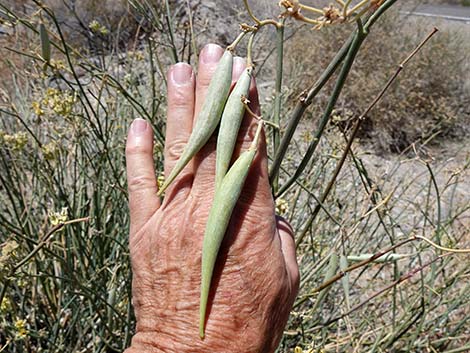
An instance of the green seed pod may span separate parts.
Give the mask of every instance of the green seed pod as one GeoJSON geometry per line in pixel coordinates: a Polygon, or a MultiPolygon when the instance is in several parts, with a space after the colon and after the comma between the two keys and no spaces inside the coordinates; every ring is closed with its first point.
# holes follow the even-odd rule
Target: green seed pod
{"type": "Polygon", "coordinates": [[[49,36],[46,28],[44,24],[40,23],[40,34],[41,46],[42,58],[46,61],[44,62],[49,63],[51,58],[51,48],[49,36]]]}
{"type": "Polygon", "coordinates": [[[241,192],[257,150],[256,146],[258,142],[262,124],[260,123],[257,130],[255,138],[250,148],[239,156],[221,182],[220,187],[216,188],[214,199],[208,218],[203,241],[201,268],[201,286],[200,309],[200,322],[199,327],[200,333],[200,337],[204,339],[205,329],[206,310],[208,299],[212,276],[218,253],[221,244],[228,226],[233,211],[241,192]]]}
{"type": "MultiPolygon", "coordinates": [[[[345,299],[346,307],[349,311],[350,307],[350,294],[349,277],[349,273],[345,273],[341,280],[343,288],[343,290],[345,294],[345,299]]],[[[347,257],[343,254],[340,256],[340,260],[339,262],[340,266],[340,270],[343,271],[347,269],[349,265],[347,257]]]]}
{"type": "Polygon", "coordinates": [[[253,71],[252,67],[247,67],[243,72],[237,82],[228,99],[223,112],[219,129],[216,152],[216,175],[215,182],[216,188],[220,185],[229,167],[233,152],[237,139],[238,133],[245,111],[245,105],[242,101],[242,97],[248,95],[253,71]]]}
{"type": "Polygon", "coordinates": [[[187,144],[182,154],[168,177],[157,194],[161,195],[174,180],[193,157],[207,142],[215,130],[219,123],[231,86],[233,56],[230,51],[226,50],[219,62],[209,85],[204,103],[198,116],[187,144]]]}
{"type": "MultiPolygon", "coordinates": [[[[332,252],[329,262],[328,266],[327,266],[324,278],[324,282],[325,282],[332,278],[336,273],[338,266],[339,258],[337,254],[332,252]]],[[[313,307],[313,312],[320,308],[327,296],[331,288],[331,286],[322,289],[319,293],[316,301],[313,307]]]]}
{"type": "MultiPolygon", "coordinates": [[[[381,263],[392,262],[400,260],[414,255],[412,254],[406,254],[388,253],[390,254],[385,254],[372,261],[375,263],[381,263]]],[[[374,254],[370,253],[366,253],[364,254],[347,256],[347,260],[354,262],[359,262],[363,261],[368,260],[374,256],[374,254]]]]}

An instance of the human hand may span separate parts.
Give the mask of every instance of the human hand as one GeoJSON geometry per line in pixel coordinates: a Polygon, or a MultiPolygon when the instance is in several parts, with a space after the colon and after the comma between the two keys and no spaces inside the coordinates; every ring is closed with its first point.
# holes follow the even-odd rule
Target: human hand
{"type": "MultiPolygon", "coordinates": [[[[262,138],[239,200],[233,214],[218,256],[207,310],[206,337],[201,341],[198,330],[201,269],[201,251],[206,222],[214,194],[215,162],[215,136],[211,139],[187,166],[167,191],[162,205],[158,196],[153,161],[153,133],[150,125],[142,119],[134,121],[129,131],[126,149],[127,169],[131,222],[129,243],[133,275],[133,304],[136,316],[136,333],[126,353],[142,352],[274,352],[280,340],[298,289],[299,277],[292,231],[286,221],[276,217],[268,178],[266,146],[262,138]]],[[[189,65],[182,63],[173,66],[168,73],[168,106],[164,173],[168,175],[181,153],[189,137],[194,120],[203,102],[207,88],[223,49],[213,44],[205,47],[200,56],[197,80],[189,65]]],[[[253,117],[246,115],[240,130],[236,155],[248,148],[253,138],[257,123],[253,117]]],[[[260,112],[256,88],[253,82],[250,92],[251,109],[260,112]]],[[[233,72],[234,82],[244,69],[245,61],[235,57],[233,72]]]]}

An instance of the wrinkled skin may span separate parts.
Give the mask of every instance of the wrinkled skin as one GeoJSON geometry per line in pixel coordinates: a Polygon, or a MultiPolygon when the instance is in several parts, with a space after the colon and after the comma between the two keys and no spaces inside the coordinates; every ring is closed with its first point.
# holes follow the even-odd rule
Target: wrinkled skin
{"type": "MultiPolygon", "coordinates": [[[[199,314],[201,257],[202,239],[214,191],[215,159],[215,138],[211,140],[184,170],[167,191],[162,205],[158,197],[152,156],[153,134],[150,125],[142,120],[136,120],[130,128],[126,149],[131,225],[129,241],[133,274],[133,304],[137,320],[136,333],[126,353],[143,352],[274,352],[280,340],[298,289],[299,277],[291,228],[284,220],[276,217],[267,174],[266,146],[263,138],[234,213],[219,253],[209,298],[205,339],[200,339],[198,330],[199,314]]],[[[205,93],[216,64],[223,52],[222,48],[208,44],[201,53],[197,80],[189,65],[180,63],[172,67],[168,74],[168,109],[165,154],[165,175],[171,170],[189,137],[194,119],[205,97],[205,93]]],[[[257,122],[247,114],[240,132],[236,155],[247,148],[252,141],[257,122]]],[[[233,72],[234,82],[246,65],[241,58],[235,58],[233,72]]],[[[250,92],[251,107],[256,112],[260,110],[254,82],[250,92]]]]}

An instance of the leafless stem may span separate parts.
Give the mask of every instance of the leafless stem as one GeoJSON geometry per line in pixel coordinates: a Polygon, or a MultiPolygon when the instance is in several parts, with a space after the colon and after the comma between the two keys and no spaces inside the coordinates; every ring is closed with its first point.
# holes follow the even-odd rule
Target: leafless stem
{"type": "MultiPolygon", "coordinates": [[[[354,125],[353,130],[347,142],[347,144],[341,158],[336,167],[334,172],[321,197],[319,198],[322,203],[326,200],[343,166],[355,138],[356,137],[362,122],[373,108],[381,99],[406,65],[427,42],[438,30],[434,27],[432,31],[427,36],[399,65],[397,69],[379,93],[362,114],[357,119],[354,125]]],[[[311,225],[320,211],[320,206],[317,204],[298,239],[297,246],[303,241],[311,225]]]]}

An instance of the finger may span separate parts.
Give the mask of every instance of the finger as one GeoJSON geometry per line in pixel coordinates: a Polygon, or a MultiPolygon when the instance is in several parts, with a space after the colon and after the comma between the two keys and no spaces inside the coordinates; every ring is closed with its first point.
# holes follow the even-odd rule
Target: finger
{"type": "MultiPolygon", "coordinates": [[[[192,128],[195,100],[195,78],[191,66],[185,63],[178,63],[170,68],[168,75],[168,104],[166,134],[165,147],[165,160],[164,167],[165,177],[167,177],[182,153],[191,133],[192,128]]],[[[192,173],[192,161],[185,168],[182,173],[192,173]]]]}
{"type": "Polygon", "coordinates": [[[246,67],[246,59],[241,57],[236,56],[238,57],[234,57],[233,61],[232,76],[232,88],[238,80],[243,71],[246,67]]]}
{"type": "Polygon", "coordinates": [[[216,69],[218,63],[224,52],[223,48],[215,44],[207,44],[200,53],[198,71],[196,83],[196,102],[195,109],[194,120],[196,119],[204,101],[209,84],[212,77],[216,69]]]}
{"type": "MultiPolygon", "coordinates": [[[[216,147],[216,136],[213,136],[201,150],[196,157],[194,166],[195,174],[195,179],[194,183],[196,192],[199,190],[207,190],[208,187],[212,189],[215,181],[214,177],[215,173],[216,155],[215,151],[216,147]]],[[[232,89],[235,84],[242,73],[246,66],[246,59],[239,57],[234,57],[232,72],[232,89]]]]}
{"type": "Polygon", "coordinates": [[[288,222],[283,218],[279,216],[276,216],[277,227],[279,234],[281,242],[281,247],[290,281],[291,287],[293,290],[293,294],[297,294],[299,286],[300,278],[299,270],[296,255],[295,243],[293,231],[288,222]]]}
{"type": "Polygon", "coordinates": [[[135,119],[129,130],[126,146],[127,179],[129,196],[129,203],[131,222],[131,234],[133,234],[145,224],[157,210],[160,205],[160,200],[157,194],[157,185],[154,166],[153,155],[153,132],[149,123],[142,119],[135,119]]]}
{"type": "MultiPolygon", "coordinates": [[[[248,203],[255,208],[267,212],[266,217],[273,213],[274,205],[269,180],[267,150],[265,135],[263,131],[258,142],[257,153],[251,167],[245,183],[243,191],[240,197],[240,202],[248,203]]],[[[237,159],[239,154],[248,149],[252,143],[259,121],[254,117],[250,113],[246,112],[240,131],[238,139],[238,143],[234,152],[233,160],[237,159]]],[[[249,98],[250,102],[249,107],[255,114],[259,116],[260,110],[258,95],[255,81],[253,78],[249,98]]]]}

